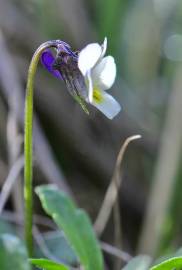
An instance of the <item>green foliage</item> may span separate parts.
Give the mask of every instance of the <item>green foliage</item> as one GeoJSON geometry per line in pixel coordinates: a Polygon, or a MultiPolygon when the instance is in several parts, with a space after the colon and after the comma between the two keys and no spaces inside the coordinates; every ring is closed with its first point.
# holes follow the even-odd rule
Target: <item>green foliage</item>
{"type": "Polygon", "coordinates": [[[152,270],[171,270],[176,269],[174,270],[182,269],[182,257],[175,257],[171,258],[159,264],[154,266],[151,268],[149,269],[152,270]]]}
{"type": "Polygon", "coordinates": [[[45,259],[30,259],[29,261],[34,265],[38,267],[39,268],[46,270],[68,270],[70,269],[66,266],[62,264],[59,264],[49,260],[45,259]]]}
{"type": "MultiPolygon", "coordinates": [[[[75,254],[75,253],[68,243],[63,232],[58,231],[54,231],[42,235],[42,236],[44,239],[46,245],[51,254],[54,254],[54,258],[55,256],[57,259],[65,264],[74,266],[79,265],[79,263],[78,259],[75,254]]],[[[36,248],[36,252],[35,253],[37,258],[44,258],[44,255],[40,249],[36,248]]]]}
{"type": "Polygon", "coordinates": [[[92,227],[90,220],[85,212],[81,209],[77,209],[75,205],[68,196],[58,190],[55,186],[46,185],[36,188],[36,192],[41,200],[44,210],[52,217],[60,229],[64,229],[63,230],[69,242],[75,251],[82,265],[84,266],[85,270],[103,270],[103,261],[102,254],[94,233],[92,227]]]}
{"type": "Polygon", "coordinates": [[[149,267],[151,263],[151,259],[150,257],[145,255],[141,255],[141,256],[134,257],[134,258],[130,260],[130,262],[121,270],[147,270],[149,267]]]}
{"type": "Polygon", "coordinates": [[[25,247],[21,241],[15,236],[8,234],[3,234],[1,235],[0,236],[0,269],[3,270],[9,270],[13,269],[20,270],[30,270],[30,266],[28,260],[27,253],[25,247]]]}
{"type": "Polygon", "coordinates": [[[9,223],[0,218],[0,235],[3,234],[14,234],[12,235],[16,234],[16,232],[13,226],[9,224],[9,223]]]}

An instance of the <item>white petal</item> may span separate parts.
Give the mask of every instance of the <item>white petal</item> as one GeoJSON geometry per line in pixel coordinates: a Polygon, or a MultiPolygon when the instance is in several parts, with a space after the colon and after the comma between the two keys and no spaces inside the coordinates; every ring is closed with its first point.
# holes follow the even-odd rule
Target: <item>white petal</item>
{"type": "Polygon", "coordinates": [[[103,44],[101,45],[102,51],[101,58],[105,55],[107,48],[107,39],[105,36],[103,44]]]}
{"type": "Polygon", "coordinates": [[[86,86],[87,84],[88,94],[88,102],[91,103],[92,103],[93,99],[93,85],[91,75],[89,70],[86,74],[85,78],[86,86]]]}
{"type": "Polygon", "coordinates": [[[102,91],[101,93],[103,98],[102,102],[95,102],[93,99],[92,105],[93,105],[99,110],[107,117],[110,119],[112,119],[118,114],[121,109],[121,107],[119,103],[110,95],[102,91]]]}
{"type": "Polygon", "coordinates": [[[105,90],[110,88],[113,84],[115,80],[116,74],[116,65],[113,57],[111,56],[106,56],[108,57],[104,57],[93,69],[91,75],[92,76],[93,84],[98,86],[100,89],[105,90]]]}
{"type": "Polygon", "coordinates": [[[83,49],[82,49],[80,53],[79,52],[78,61],[78,66],[84,77],[86,75],[87,71],[94,67],[94,66],[97,62],[101,56],[102,52],[102,47],[97,43],[93,43],[88,45],[83,49]]]}

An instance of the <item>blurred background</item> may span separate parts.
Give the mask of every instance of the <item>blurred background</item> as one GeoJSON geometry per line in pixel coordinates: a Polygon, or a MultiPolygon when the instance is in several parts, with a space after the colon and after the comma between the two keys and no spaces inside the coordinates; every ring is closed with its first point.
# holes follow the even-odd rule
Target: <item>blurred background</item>
{"type": "MultiPolygon", "coordinates": [[[[122,105],[122,112],[112,121],[90,106],[90,116],[86,115],[70,96],[63,82],[54,78],[39,65],[35,83],[34,134],[34,185],[45,183],[55,183],[72,196],[79,206],[86,210],[94,223],[111,179],[119,150],[127,137],[136,134],[141,134],[143,138],[129,144],[122,166],[122,184],[119,193],[121,228],[120,247],[131,254],[145,253],[153,256],[170,253],[182,244],[182,210],[182,169],[181,165],[182,151],[182,47],[182,2],[178,0],[67,0],[0,0],[0,185],[3,186],[11,168],[19,162],[20,169],[22,165],[21,159],[23,152],[23,126],[25,90],[28,67],[33,53],[42,42],[52,39],[61,39],[70,44],[74,50],[79,50],[92,41],[102,43],[105,35],[108,39],[108,53],[114,56],[117,64],[117,79],[110,92],[122,105]]],[[[7,203],[3,208],[1,221],[6,219],[13,224],[22,214],[23,209],[22,196],[23,176],[18,174],[17,184],[14,185],[7,203]]],[[[118,245],[114,232],[117,225],[112,214],[107,225],[101,236],[102,240],[114,246],[118,245]]],[[[35,212],[41,213],[40,204],[35,196],[35,212]]],[[[1,225],[0,230],[7,230],[6,226],[1,225]]]]}

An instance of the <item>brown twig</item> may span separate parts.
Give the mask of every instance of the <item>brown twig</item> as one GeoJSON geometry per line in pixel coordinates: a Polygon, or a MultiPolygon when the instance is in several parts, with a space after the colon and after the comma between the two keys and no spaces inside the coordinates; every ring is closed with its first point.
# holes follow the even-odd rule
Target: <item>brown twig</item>
{"type": "Polygon", "coordinates": [[[135,136],[128,137],[125,141],[120,150],[117,158],[115,167],[112,179],[108,188],[98,215],[95,222],[94,226],[97,233],[100,236],[104,230],[110,215],[111,211],[116,200],[117,199],[118,191],[120,187],[122,179],[121,180],[120,173],[120,169],[123,158],[128,145],[132,141],[138,139],[142,138],[141,137],[140,135],[133,135],[135,136]]]}

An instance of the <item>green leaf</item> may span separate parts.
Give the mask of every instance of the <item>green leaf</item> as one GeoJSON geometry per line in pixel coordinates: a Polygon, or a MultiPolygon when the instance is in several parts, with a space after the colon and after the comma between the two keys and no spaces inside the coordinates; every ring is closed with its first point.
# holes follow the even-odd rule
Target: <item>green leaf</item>
{"type": "Polygon", "coordinates": [[[145,255],[139,255],[141,256],[137,256],[130,260],[128,264],[123,268],[121,269],[124,270],[148,270],[151,263],[151,258],[149,256],[145,255]]]}
{"type": "Polygon", "coordinates": [[[181,257],[182,255],[182,248],[179,248],[178,250],[171,254],[163,255],[165,256],[160,257],[153,262],[152,265],[158,265],[165,261],[166,261],[175,257],[181,257]]]}
{"type": "Polygon", "coordinates": [[[35,266],[42,269],[47,270],[69,270],[69,268],[65,265],[56,263],[52,261],[45,259],[29,259],[30,262],[35,266]]]}
{"type": "Polygon", "coordinates": [[[151,268],[149,269],[152,270],[171,270],[176,269],[174,270],[181,269],[182,267],[182,257],[174,257],[172,258],[167,260],[159,264],[154,266],[151,268]]]}
{"type": "Polygon", "coordinates": [[[11,224],[8,222],[4,220],[2,219],[4,218],[0,218],[0,235],[3,234],[8,234],[15,235],[16,233],[15,227],[11,224]]]}
{"type": "Polygon", "coordinates": [[[30,270],[30,266],[28,260],[27,253],[25,247],[21,241],[20,240],[20,239],[15,236],[8,234],[4,234],[0,235],[0,269],[3,270],[17,269],[18,270],[30,270]]]}
{"type": "Polygon", "coordinates": [[[68,241],[74,250],[85,270],[103,270],[103,260],[101,251],[94,232],[89,218],[85,212],[81,209],[77,209],[75,205],[72,201],[67,195],[60,191],[54,186],[50,185],[44,185],[36,188],[36,192],[38,195],[46,212],[51,215],[54,220],[60,229],[63,229],[68,241]]]}
{"type": "MultiPolygon", "coordinates": [[[[77,266],[79,263],[78,259],[75,254],[75,253],[68,243],[64,233],[62,232],[64,231],[50,231],[52,232],[47,232],[42,235],[42,236],[44,239],[46,245],[51,254],[54,254],[54,258],[55,256],[58,260],[67,265],[77,266]]],[[[35,253],[37,258],[44,258],[44,255],[39,247],[37,247],[35,253]]]]}

